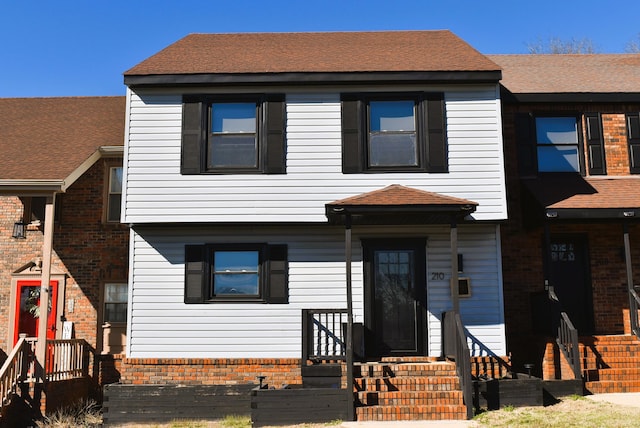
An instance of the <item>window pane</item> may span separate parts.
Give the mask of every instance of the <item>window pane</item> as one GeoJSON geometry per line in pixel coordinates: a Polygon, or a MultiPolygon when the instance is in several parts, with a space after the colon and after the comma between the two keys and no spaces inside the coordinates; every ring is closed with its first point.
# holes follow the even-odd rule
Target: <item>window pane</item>
{"type": "Polygon", "coordinates": [[[414,101],[375,101],[370,103],[370,131],[374,132],[381,131],[415,131],[414,106],[414,101]]]}
{"type": "Polygon", "coordinates": [[[110,188],[109,193],[122,193],[122,177],[123,171],[122,167],[115,167],[110,169],[110,188]]]}
{"type": "Polygon", "coordinates": [[[579,171],[578,152],[577,146],[566,146],[542,145],[538,147],[538,170],[541,172],[575,172],[579,171]]]}
{"type": "Polygon", "coordinates": [[[214,276],[214,295],[255,295],[259,295],[259,278],[258,274],[228,273],[216,273],[214,276]]]}
{"type": "Polygon", "coordinates": [[[126,322],[127,307],[127,303],[106,303],[105,307],[104,322],[126,322]]]}
{"type": "Polygon", "coordinates": [[[255,133],[256,129],[256,104],[252,103],[214,103],[212,106],[212,132],[217,133],[255,133]]]}
{"type": "Polygon", "coordinates": [[[543,117],[541,118],[536,118],[536,131],[538,144],[577,144],[578,140],[577,125],[576,118],[572,117],[543,117]]]}
{"type": "Polygon", "coordinates": [[[210,141],[209,154],[209,167],[257,167],[257,151],[255,134],[245,135],[221,135],[213,136],[210,141]]]}
{"type": "Polygon", "coordinates": [[[128,285],[125,283],[118,284],[105,284],[105,302],[110,303],[127,302],[127,294],[128,285]]]}
{"type": "Polygon", "coordinates": [[[417,148],[415,134],[389,134],[384,133],[380,134],[374,134],[370,135],[369,148],[369,166],[416,166],[418,157],[417,154],[417,148]]]}
{"type": "Polygon", "coordinates": [[[121,194],[110,194],[108,200],[108,212],[107,216],[108,216],[107,220],[111,222],[120,221],[121,203],[121,194]]]}
{"type": "Polygon", "coordinates": [[[214,268],[215,272],[258,272],[259,255],[258,251],[216,251],[214,255],[214,268]]]}

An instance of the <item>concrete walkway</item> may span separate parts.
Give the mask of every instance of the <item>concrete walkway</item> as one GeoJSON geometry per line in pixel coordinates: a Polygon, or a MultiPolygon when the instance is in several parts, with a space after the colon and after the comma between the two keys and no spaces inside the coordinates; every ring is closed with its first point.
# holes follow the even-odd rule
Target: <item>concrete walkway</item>
{"type": "Polygon", "coordinates": [[[403,428],[442,427],[447,428],[457,428],[478,427],[477,423],[473,421],[459,420],[440,420],[436,421],[398,421],[376,422],[342,422],[339,426],[347,428],[392,428],[396,427],[403,428]]]}
{"type": "Polygon", "coordinates": [[[603,394],[586,395],[585,398],[595,401],[600,402],[606,402],[619,405],[634,407],[640,407],[640,393],[605,393],[603,394]]]}

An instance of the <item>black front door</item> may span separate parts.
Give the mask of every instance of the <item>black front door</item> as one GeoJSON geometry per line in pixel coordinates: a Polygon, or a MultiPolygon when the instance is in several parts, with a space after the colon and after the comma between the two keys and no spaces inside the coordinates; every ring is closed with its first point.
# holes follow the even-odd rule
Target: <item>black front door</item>
{"type": "Polygon", "coordinates": [[[364,241],[365,259],[365,322],[368,332],[366,344],[367,355],[374,356],[415,355],[424,355],[424,339],[426,298],[425,285],[425,240],[396,240],[374,241],[364,241]]]}
{"type": "Polygon", "coordinates": [[[587,241],[586,236],[582,235],[552,235],[549,251],[550,269],[550,279],[562,308],[568,315],[580,334],[593,334],[593,311],[591,293],[591,288],[587,241]]]}

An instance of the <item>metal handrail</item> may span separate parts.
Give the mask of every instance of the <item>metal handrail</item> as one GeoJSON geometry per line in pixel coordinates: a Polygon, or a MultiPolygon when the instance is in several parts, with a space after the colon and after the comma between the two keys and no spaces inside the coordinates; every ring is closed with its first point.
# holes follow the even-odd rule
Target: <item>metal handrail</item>
{"type": "Polygon", "coordinates": [[[302,321],[303,333],[302,348],[303,363],[309,360],[315,361],[346,360],[346,337],[347,309],[302,309],[302,321]]]}
{"type": "Polygon", "coordinates": [[[459,313],[452,311],[448,311],[443,314],[444,334],[443,347],[445,357],[456,360],[456,371],[459,378],[463,396],[464,403],[467,409],[467,419],[473,418],[473,405],[472,386],[471,365],[470,352],[465,331],[459,313]]]}
{"type": "Polygon", "coordinates": [[[561,304],[554,290],[551,287],[548,291],[549,299],[554,303],[559,316],[558,319],[556,342],[559,348],[564,355],[573,372],[575,379],[581,379],[581,365],[579,355],[579,347],[578,332],[571,321],[567,313],[561,310],[561,304]]]}
{"type": "Polygon", "coordinates": [[[631,297],[630,302],[630,311],[629,309],[631,333],[634,333],[640,340],[640,322],[638,318],[638,312],[640,308],[640,297],[637,292],[633,289],[629,289],[629,293],[631,297]]]}

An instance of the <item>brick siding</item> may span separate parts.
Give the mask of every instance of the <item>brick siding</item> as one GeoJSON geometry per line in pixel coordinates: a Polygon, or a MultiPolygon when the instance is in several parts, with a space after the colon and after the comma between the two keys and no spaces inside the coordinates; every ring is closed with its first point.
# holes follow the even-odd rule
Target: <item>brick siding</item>
{"type": "MultiPolygon", "coordinates": [[[[58,316],[63,316],[74,323],[75,337],[85,339],[94,347],[100,348],[99,339],[100,335],[99,314],[102,284],[106,282],[126,282],[128,257],[128,227],[118,224],[106,224],[102,222],[105,186],[109,166],[122,165],[121,158],[99,160],[62,195],[56,200],[59,205],[56,215],[53,242],[53,267],[68,274],[63,307],[58,308],[58,316]],[[68,311],[68,303],[72,298],[74,302],[73,312],[68,311]]],[[[43,227],[29,226],[26,239],[15,239],[11,237],[14,223],[22,218],[23,200],[12,196],[1,196],[0,201],[0,348],[7,350],[11,348],[13,342],[8,338],[9,326],[15,320],[9,320],[9,312],[12,272],[36,258],[42,256],[43,227]]]]}

